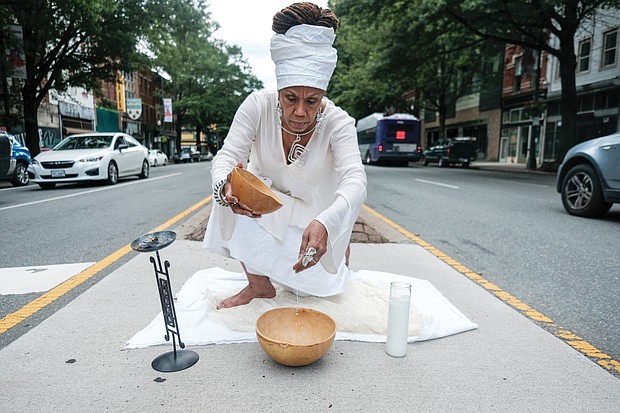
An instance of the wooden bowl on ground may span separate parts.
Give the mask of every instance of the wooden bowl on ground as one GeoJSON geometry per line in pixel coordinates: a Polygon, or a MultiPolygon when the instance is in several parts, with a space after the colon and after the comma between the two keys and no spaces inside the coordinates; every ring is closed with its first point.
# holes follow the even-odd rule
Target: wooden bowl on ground
{"type": "Polygon", "coordinates": [[[333,319],[322,312],[307,308],[282,307],[270,310],[261,315],[256,322],[256,332],[258,340],[263,350],[275,361],[286,366],[303,366],[311,364],[320,359],[330,348],[334,340],[336,332],[336,325],[333,319]]]}
{"type": "Polygon", "coordinates": [[[275,211],[284,205],[274,192],[263,182],[253,174],[244,169],[235,167],[233,171],[231,180],[232,190],[232,194],[243,204],[252,209],[255,214],[267,214],[275,211]]]}

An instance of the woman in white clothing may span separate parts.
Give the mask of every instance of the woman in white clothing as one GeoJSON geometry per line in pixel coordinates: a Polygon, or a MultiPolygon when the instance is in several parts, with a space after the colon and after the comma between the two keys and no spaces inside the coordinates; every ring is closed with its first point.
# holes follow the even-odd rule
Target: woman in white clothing
{"type": "Polygon", "coordinates": [[[275,14],[273,21],[274,35],[271,42],[271,54],[276,66],[277,91],[260,91],[252,93],[238,109],[224,144],[212,163],[213,196],[215,200],[204,240],[205,247],[240,261],[248,279],[248,287],[219,303],[218,309],[247,304],[254,298],[274,298],[276,291],[273,282],[300,293],[318,296],[330,296],[344,291],[348,275],[348,247],[353,226],[366,195],[366,178],[358,148],[354,119],[324,96],[336,63],[337,54],[332,46],[338,21],[334,14],[311,3],[296,3],[275,14]],[[243,167],[248,159],[247,169],[268,184],[284,204],[278,211],[262,216],[253,213],[250,207],[240,204],[232,191],[229,175],[235,166],[243,167]]]}

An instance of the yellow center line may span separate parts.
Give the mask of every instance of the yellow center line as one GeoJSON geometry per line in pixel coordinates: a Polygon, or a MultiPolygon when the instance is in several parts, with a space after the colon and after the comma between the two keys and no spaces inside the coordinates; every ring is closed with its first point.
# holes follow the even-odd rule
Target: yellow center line
{"type": "MultiPolygon", "coordinates": [[[[36,299],[28,303],[18,310],[3,317],[0,321],[0,334],[4,333],[75,288],[132,251],[130,244],[128,244],[84,270],[48,291],[36,299]]],[[[152,232],[162,231],[168,228],[206,204],[211,201],[211,196],[208,197],[199,202],[157,227],[152,232]]]]}
{"type": "Polygon", "coordinates": [[[549,331],[572,347],[585,355],[606,369],[620,374],[620,362],[615,360],[609,355],[601,351],[591,344],[574,334],[558,325],[551,319],[518,299],[491,282],[483,278],[480,273],[472,271],[436,248],[432,246],[422,239],[403,228],[366,205],[362,205],[364,209],[390,226],[438,258],[457,271],[476,283],[519,312],[534,321],[540,323],[549,331]]]}

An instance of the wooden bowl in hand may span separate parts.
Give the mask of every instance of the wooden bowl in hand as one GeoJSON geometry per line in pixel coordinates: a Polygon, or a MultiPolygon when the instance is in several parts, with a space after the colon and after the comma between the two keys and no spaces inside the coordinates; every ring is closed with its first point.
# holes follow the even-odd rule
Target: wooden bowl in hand
{"type": "Polygon", "coordinates": [[[253,174],[244,169],[236,167],[233,171],[231,180],[232,190],[232,194],[238,199],[240,203],[252,209],[253,213],[262,215],[273,212],[283,206],[283,204],[274,192],[263,182],[253,174]]]}

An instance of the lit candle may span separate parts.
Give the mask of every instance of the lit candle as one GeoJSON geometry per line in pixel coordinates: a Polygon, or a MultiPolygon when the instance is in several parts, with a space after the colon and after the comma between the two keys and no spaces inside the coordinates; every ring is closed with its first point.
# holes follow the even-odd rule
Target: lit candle
{"type": "Polygon", "coordinates": [[[390,293],[386,347],[386,353],[391,356],[396,357],[404,357],[407,352],[407,347],[410,303],[411,295],[411,284],[406,282],[392,282],[390,288],[390,293]]]}

